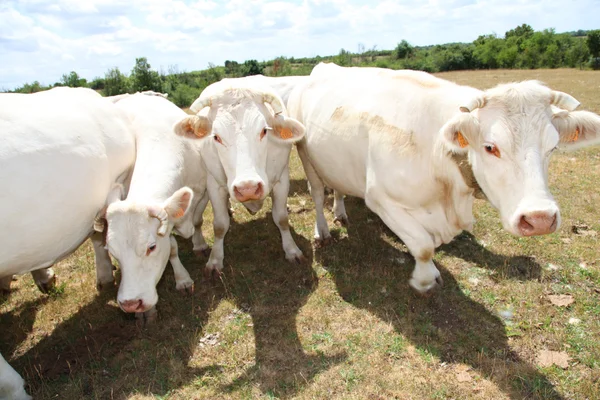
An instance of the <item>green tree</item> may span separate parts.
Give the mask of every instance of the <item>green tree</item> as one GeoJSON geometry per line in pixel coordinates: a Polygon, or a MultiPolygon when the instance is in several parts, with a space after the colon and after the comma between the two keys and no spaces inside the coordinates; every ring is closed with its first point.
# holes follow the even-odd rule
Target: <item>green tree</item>
{"type": "Polygon", "coordinates": [[[394,51],[394,54],[397,59],[404,59],[413,55],[415,50],[413,46],[405,40],[402,40],[396,47],[394,51]]]}
{"type": "Polygon", "coordinates": [[[51,87],[44,86],[39,83],[39,81],[35,81],[31,83],[26,83],[21,87],[15,89],[14,92],[19,93],[33,93],[45,90],[47,90],[51,87]]]}
{"type": "Polygon", "coordinates": [[[126,75],[120,72],[119,68],[115,67],[115,68],[110,69],[105,73],[104,94],[106,96],[110,96],[127,93],[129,90],[129,80],[126,75]]]}
{"type": "Polygon", "coordinates": [[[131,87],[133,91],[145,91],[150,90],[160,92],[162,91],[162,83],[159,75],[157,71],[152,70],[150,65],[146,57],[142,57],[140,58],[136,58],[136,62],[130,77],[131,81],[131,87]]]}
{"type": "Polygon", "coordinates": [[[244,63],[241,67],[242,76],[248,76],[262,74],[264,67],[259,64],[257,60],[248,60],[244,62],[244,63]]]}
{"type": "Polygon", "coordinates": [[[505,33],[505,39],[507,39],[511,37],[521,38],[525,40],[532,36],[534,34],[534,30],[533,29],[530,25],[526,24],[523,24],[511,30],[510,30],[505,33]]]}
{"type": "Polygon", "coordinates": [[[94,90],[103,90],[105,85],[105,79],[100,77],[96,77],[89,83],[89,87],[94,90]]]}
{"type": "Polygon", "coordinates": [[[352,54],[348,51],[342,48],[337,56],[334,57],[334,61],[337,65],[344,66],[348,66],[352,65],[352,54]]]}
{"type": "Polygon", "coordinates": [[[567,65],[572,68],[577,67],[582,69],[584,64],[590,58],[590,53],[588,48],[584,40],[580,38],[576,38],[571,46],[567,50],[565,56],[565,60],[567,65]]]}
{"type": "Polygon", "coordinates": [[[473,54],[480,65],[484,68],[490,68],[494,69],[499,67],[497,56],[503,51],[505,44],[504,40],[499,38],[495,35],[481,35],[474,41],[475,47],[473,54]]]}
{"type": "Polygon", "coordinates": [[[61,78],[61,84],[65,86],[74,87],[83,87],[87,86],[87,82],[85,78],[80,78],[78,74],[74,71],[72,71],[68,74],[63,74],[61,78]]]}
{"type": "Polygon", "coordinates": [[[237,77],[240,76],[240,66],[238,62],[234,61],[226,60],[224,64],[225,68],[225,73],[229,76],[233,77],[237,77]]]}
{"type": "Polygon", "coordinates": [[[600,30],[592,30],[594,31],[589,31],[587,37],[586,42],[590,53],[594,61],[593,60],[594,69],[598,69],[600,65],[600,30]]]}

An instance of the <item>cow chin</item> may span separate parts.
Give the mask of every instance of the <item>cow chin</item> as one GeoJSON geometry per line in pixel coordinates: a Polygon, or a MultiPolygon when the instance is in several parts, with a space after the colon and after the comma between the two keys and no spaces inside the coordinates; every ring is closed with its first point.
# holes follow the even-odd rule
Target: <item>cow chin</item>
{"type": "Polygon", "coordinates": [[[264,203],[264,199],[260,199],[262,200],[250,200],[242,203],[251,215],[253,215],[257,213],[257,212],[261,210],[264,203]]]}

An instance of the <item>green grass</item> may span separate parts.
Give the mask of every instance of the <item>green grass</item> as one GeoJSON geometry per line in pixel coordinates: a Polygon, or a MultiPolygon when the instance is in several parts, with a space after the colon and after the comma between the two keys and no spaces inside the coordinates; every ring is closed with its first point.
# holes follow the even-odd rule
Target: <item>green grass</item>
{"type": "MultiPolygon", "coordinates": [[[[180,240],[180,257],[197,284],[194,295],[183,295],[175,290],[174,276],[169,267],[159,285],[158,324],[145,328],[137,328],[134,318],[121,312],[115,303],[116,287],[97,293],[95,289],[94,256],[89,242],[55,268],[60,283],[50,296],[40,294],[28,274],[19,278],[11,295],[0,297],[0,351],[27,380],[27,390],[37,399],[406,399],[456,398],[465,399],[589,399],[600,398],[600,262],[598,236],[575,235],[570,227],[581,223],[600,233],[600,154],[599,147],[555,155],[551,163],[550,187],[561,207],[563,223],[557,234],[520,240],[503,231],[496,212],[486,203],[476,201],[474,233],[464,233],[438,250],[435,259],[445,282],[444,288],[428,299],[414,295],[407,282],[415,262],[402,243],[359,199],[347,198],[346,205],[351,224],[347,229],[334,226],[331,211],[325,212],[336,241],[323,249],[313,247],[314,209],[296,153],[291,160],[290,222],[296,242],[309,260],[303,266],[286,263],[278,232],[271,219],[269,204],[254,217],[235,205],[234,221],[226,238],[225,274],[221,281],[205,281],[201,271],[207,259],[194,257],[189,241],[180,240]],[[571,359],[568,369],[537,367],[535,358],[541,349],[566,352],[571,359]],[[553,306],[548,299],[549,294],[571,294],[576,301],[568,307],[553,306]],[[457,373],[468,369],[469,380],[458,381],[457,373]],[[217,341],[201,340],[213,334],[217,341]]],[[[486,88],[498,82],[535,78],[579,98],[584,108],[600,113],[600,72],[567,70],[529,71],[483,71],[440,74],[446,78],[486,88]]],[[[205,236],[212,241],[210,208],[206,213],[205,236]]],[[[332,196],[325,202],[330,210],[332,196]]]]}

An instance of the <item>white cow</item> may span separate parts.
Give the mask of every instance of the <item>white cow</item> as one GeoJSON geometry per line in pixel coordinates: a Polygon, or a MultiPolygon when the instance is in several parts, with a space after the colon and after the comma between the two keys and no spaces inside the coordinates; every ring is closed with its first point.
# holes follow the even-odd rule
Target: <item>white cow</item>
{"type": "Polygon", "coordinates": [[[120,306],[125,312],[146,313],[146,319],[155,317],[154,307],[158,299],[156,285],[161,278],[168,260],[174,269],[177,290],[193,291],[193,281],[179,259],[177,242],[171,234],[172,230],[186,238],[193,236],[194,251],[201,252],[208,249],[201,232],[202,214],[208,201],[206,193],[206,170],[195,143],[173,135],[172,126],[188,114],[163,97],[137,94],[114,98],[115,105],[129,116],[136,137],[137,157],[126,200],[111,203],[107,208],[106,219],[108,223],[107,244],[110,254],[118,260],[122,275],[117,298],[120,306]]]}
{"type": "Polygon", "coordinates": [[[273,207],[273,219],[280,231],[287,261],[301,261],[305,258],[290,234],[287,211],[287,198],[289,187],[288,161],[292,145],[304,136],[304,126],[293,119],[288,117],[281,99],[271,88],[263,87],[251,81],[226,80],[208,86],[190,108],[199,115],[186,117],[174,127],[175,134],[191,138],[209,138],[202,141],[202,155],[209,172],[207,185],[210,201],[213,206],[215,241],[207,266],[207,271],[222,271],[224,258],[223,241],[230,222],[227,206],[229,197],[242,203],[252,214],[260,210],[267,195],[272,191],[273,207]]]}
{"type": "MultiPolygon", "coordinates": [[[[135,159],[135,143],[127,117],[94,91],[87,89],[58,88],[35,94],[0,94],[0,134],[3,142],[0,148],[0,180],[4,186],[0,201],[0,218],[2,225],[0,232],[0,278],[49,267],[74,251],[91,235],[95,250],[99,286],[112,280],[112,266],[107,252],[103,248],[101,234],[92,235],[94,222],[109,198],[120,196],[135,159]]],[[[21,399],[29,398],[23,388],[23,380],[0,355],[0,398],[21,399]]]]}
{"type": "Polygon", "coordinates": [[[550,154],[560,144],[597,142],[600,128],[600,117],[590,112],[572,111],[580,104],[569,95],[552,90],[535,81],[507,84],[485,91],[458,85],[417,71],[394,71],[375,68],[344,68],[333,65],[320,64],[314,69],[310,80],[295,88],[288,102],[289,113],[307,126],[306,139],[298,143],[298,148],[309,182],[317,213],[315,239],[327,241],[330,235],[323,212],[323,182],[338,192],[336,218],[346,217],[342,199],[343,194],[364,198],[367,204],[403,241],[417,261],[409,284],[423,294],[442,282],[440,275],[432,260],[435,248],[450,241],[463,230],[471,229],[473,222],[472,208],[475,186],[461,174],[455,155],[467,155],[477,183],[492,205],[498,209],[505,229],[518,237],[553,233],[561,223],[559,209],[548,189],[547,171],[550,154]]]}

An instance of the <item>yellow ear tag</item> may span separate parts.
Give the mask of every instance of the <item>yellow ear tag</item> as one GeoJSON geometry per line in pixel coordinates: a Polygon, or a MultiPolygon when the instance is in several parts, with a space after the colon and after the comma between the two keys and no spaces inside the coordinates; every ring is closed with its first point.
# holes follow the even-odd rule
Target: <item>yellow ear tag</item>
{"type": "Polygon", "coordinates": [[[293,135],[292,131],[288,128],[283,128],[280,132],[280,137],[283,139],[290,139],[294,136],[293,135]]]}
{"type": "Polygon", "coordinates": [[[185,211],[181,208],[179,208],[175,213],[173,216],[175,218],[180,218],[184,215],[185,211]]]}
{"type": "Polygon", "coordinates": [[[456,132],[456,136],[458,143],[461,148],[464,148],[468,146],[468,142],[462,134],[460,131],[456,132]]]}
{"type": "Polygon", "coordinates": [[[580,130],[581,129],[577,128],[574,133],[574,135],[568,140],[571,142],[576,142],[578,140],[580,132],[580,130]]]}

